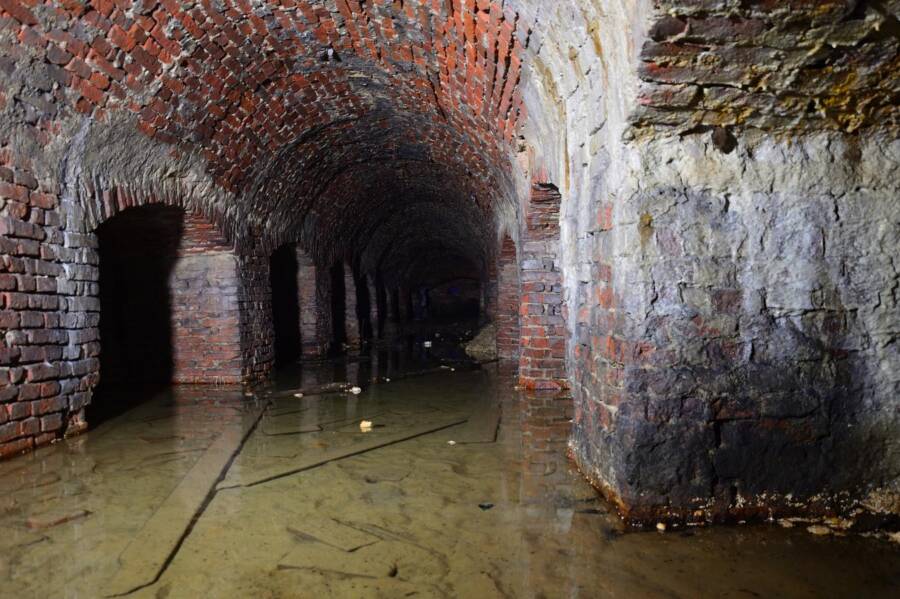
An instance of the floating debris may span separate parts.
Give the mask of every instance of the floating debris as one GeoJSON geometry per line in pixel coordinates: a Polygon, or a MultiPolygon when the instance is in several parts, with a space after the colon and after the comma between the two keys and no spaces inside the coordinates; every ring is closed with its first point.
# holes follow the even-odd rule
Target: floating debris
{"type": "Polygon", "coordinates": [[[812,534],[819,536],[822,536],[832,534],[832,531],[829,527],[822,525],[814,525],[807,527],[807,531],[812,534]]]}
{"type": "Polygon", "coordinates": [[[370,421],[364,420],[360,422],[360,431],[363,432],[369,432],[371,431],[373,427],[373,423],[370,421]]]}
{"type": "Polygon", "coordinates": [[[296,398],[303,398],[304,396],[304,394],[299,392],[292,395],[296,398]]]}
{"type": "Polygon", "coordinates": [[[485,502],[486,503],[481,503],[477,506],[483,511],[491,510],[494,506],[494,504],[485,502]]]}
{"type": "Polygon", "coordinates": [[[349,392],[355,395],[361,394],[362,390],[359,386],[355,386],[351,388],[350,388],[349,392]]]}
{"type": "Polygon", "coordinates": [[[446,443],[451,446],[455,446],[457,443],[457,442],[453,440],[450,440],[446,443]]]}
{"type": "Polygon", "coordinates": [[[431,348],[432,346],[432,342],[430,341],[425,341],[422,345],[426,348],[431,348]]]}
{"type": "Polygon", "coordinates": [[[656,524],[656,530],[661,533],[662,533],[666,532],[667,528],[666,524],[662,522],[660,522],[656,524]]]}

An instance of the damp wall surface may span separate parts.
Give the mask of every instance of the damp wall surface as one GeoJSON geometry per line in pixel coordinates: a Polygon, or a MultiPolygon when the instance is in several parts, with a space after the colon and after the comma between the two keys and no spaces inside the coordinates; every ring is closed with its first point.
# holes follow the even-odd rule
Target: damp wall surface
{"type": "Polygon", "coordinates": [[[746,8],[730,2],[690,3],[577,2],[544,10],[543,22],[554,23],[536,37],[523,93],[529,113],[519,157],[528,178],[557,184],[561,192],[561,256],[568,330],[567,368],[576,404],[570,451],[583,472],[636,522],[668,517],[700,520],[756,517],[795,511],[846,511],[860,502],[876,510],[896,511],[900,454],[897,249],[900,245],[900,205],[896,177],[900,156],[895,113],[883,106],[892,89],[883,77],[896,57],[896,40],[868,32],[893,21],[863,6],[851,15],[835,3],[746,8]],[[788,101],[817,106],[840,102],[835,110],[788,111],[788,101]],[[827,48],[805,63],[790,47],[827,48]],[[848,89],[840,85],[849,75],[867,83],[848,89]],[[766,53],[764,45],[785,44],[785,53],[766,53]],[[848,96],[863,109],[845,109],[848,96]]]}
{"type": "Polygon", "coordinates": [[[609,191],[610,212],[601,230],[577,226],[576,243],[565,248],[580,272],[596,273],[602,280],[601,292],[585,277],[571,282],[570,309],[581,315],[570,344],[579,407],[572,448],[587,475],[612,488],[629,510],[700,507],[762,509],[848,492],[856,497],[895,484],[900,470],[898,387],[900,373],[897,249],[900,238],[900,205],[894,172],[900,159],[900,143],[876,139],[861,143],[824,133],[789,142],[743,139],[731,153],[723,154],[708,136],[635,145],[628,165],[609,191]]]}

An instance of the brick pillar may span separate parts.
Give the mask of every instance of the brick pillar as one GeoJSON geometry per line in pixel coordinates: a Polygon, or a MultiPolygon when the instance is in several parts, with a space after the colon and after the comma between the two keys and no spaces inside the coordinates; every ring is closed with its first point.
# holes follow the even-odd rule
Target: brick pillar
{"type": "Polygon", "coordinates": [[[320,306],[320,295],[318,291],[318,269],[313,259],[301,248],[296,246],[298,303],[300,315],[300,336],[303,357],[315,357],[324,354],[327,350],[330,326],[322,326],[319,320],[329,313],[320,306]]]}
{"type": "Polygon", "coordinates": [[[270,274],[270,262],[268,254],[259,251],[251,250],[238,256],[238,272],[240,280],[239,298],[241,351],[242,355],[242,379],[246,381],[257,381],[268,375],[272,368],[275,356],[274,343],[274,330],[272,318],[272,296],[270,274]]]}
{"type": "Polygon", "coordinates": [[[517,359],[519,355],[519,338],[520,334],[519,315],[519,288],[517,255],[515,242],[507,235],[502,242],[497,268],[497,302],[495,308],[497,331],[497,346],[499,359],[517,359]]]}
{"type": "MultiPolygon", "coordinates": [[[[195,215],[187,214],[183,216],[183,230],[180,245],[174,258],[168,286],[170,292],[172,357],[173,369],[171,380],[176,383],[240,383],[243,377],[244,354],[242,350],[242,310],[250,307],[251,303],[241,301],[239,295],[242,281],[239,277],[239,260],[231,246],[212,224],[195,215]]],[[[119,267],[135,269],[137,257],[125,255],[119,267]]],[[[105,261],[112,257],[105,252],[101,253],[101,271],[115,267],[105,261]]],[[[106,344],[105,351],[127,351],[133,348],[113,348],[106,344]]],[[[129,345],[140,345],[142,340],[129,338],[129,345]]],[[[101,284],[114,282],[101,274],[101,284]]],[[[253,316],[252,320],[262,326],[264,320],[253,316]]],[[[254,351],[248,347],[248,358],[255,361],[257,356],[249,357],[254,351]]],[[[158,302],[161,298],[147,297],[145,301],[158,302]]],[[[256,341],[246,341],[255,346],[256,341]]]]}
{"type": "Polygon", "coordinates": [[[374,273],[364,276],[368,287],[369,303],[369,314],[371,339],[377,339],[379,336],[379,322],[378,297],[376,279],[376,275],[374,273]]]}
{"type": "Polygon", "coordinates": [[[318,264],[315,269],[315,340],[322,352],[327,352],[332,342],[334,336],[332,314],[332,278],[331,269],[318,264]]]}
{"type": "Polygon", "coordinates": [[[406,288],[398,287],[397,292],[397,309],[398,321],[401,325],[404,324],[410,320],[412,315],[411,304],[411,297],[409,292],[406,288]]]}
{"type": "Polygon", "coordinates": [[[565,341],[566,330],[563,309],[562,276],[558,263],[560,244],[559,212],[561,196],[555,187],[548,185],[534,185],[526,211],[523,250],[521,265],[521,349],[519,373],[521,384],[530,389],[564,389],[569,387],[565,369],[565,341]]]}
{"type": "Polygon", "coordinates": [[[482,280],[480,314],[480,321],[485,322],[492,322],[496,321],[498,297],[498,273],[496,261],[492,260],[488,262],[485,275],[482,280]]]}
{"type": "Polygon", "coordinates": [[[360,325],[357,310],[357,292],[353,269],[350,265],[345,263],[344,267],[345,311],[345,322],[346,342],[349,347],[358,347],[360,343],[360,325]]]}
{"type": "Polygon", "coordinates": [[[388,290],[389,320],[395,323],[399,323],[400,319],[399,298],[399,290],[395,288],[388,290]]]}

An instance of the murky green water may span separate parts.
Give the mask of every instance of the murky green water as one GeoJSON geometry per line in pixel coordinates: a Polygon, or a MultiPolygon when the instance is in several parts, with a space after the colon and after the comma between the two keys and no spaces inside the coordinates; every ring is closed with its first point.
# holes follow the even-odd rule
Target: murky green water
{"type": "Polygon", "coordinates": [[[493,365],[479,371],[445,368],[404,378],[403,374],[434,367],[397,353],[381,353],[360,363],[325,363],[281,375],[276,384],[245,398],[243,392],[177,387],[79,437],[0,465],[0,595],[10,597],[475,597],[896,597],[900,588],[900,546],[860,537],[815,537],[802,530],[767,526],[697,529],[686,532],[624,534],[619,522],[564,459],[566,410],[562,402],[527,398],[512,390],[512,380],[493,365]],[[366,387],[359,395],[321,388],[333,380],[366,387]],[[359,429],[363,419],[373,424],[369,432],[359,429]]]}

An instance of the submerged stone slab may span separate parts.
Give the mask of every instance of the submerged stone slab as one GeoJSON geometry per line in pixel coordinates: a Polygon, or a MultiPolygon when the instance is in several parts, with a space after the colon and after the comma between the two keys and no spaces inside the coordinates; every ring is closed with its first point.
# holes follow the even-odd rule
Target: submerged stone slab
{"type": "Polygon", "coordinates": [[[240,426],[230,426],[222,431],[214,443],[207,449],[164,502],[144,525],[138,534],[118,557],[120,567],[105,589],[106,597],[124,594],[153,583],[162,572],[166,564],[188,533],[195,518],[199,516],[215,489],[216,482],[224,475],[242,444],[258,422],[265,407],[260,407],[249,413],[240,426]]]}

